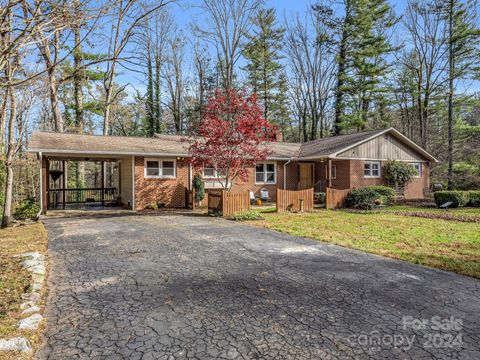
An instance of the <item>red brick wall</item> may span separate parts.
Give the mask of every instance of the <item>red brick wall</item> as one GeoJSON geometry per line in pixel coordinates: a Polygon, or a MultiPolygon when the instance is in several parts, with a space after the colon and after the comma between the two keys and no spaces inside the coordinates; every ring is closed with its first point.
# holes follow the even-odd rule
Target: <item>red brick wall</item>
{"type": "MultiPolygon", "coordinates": [[[[386,162],[384,161],[381,162],[381,178],[365,178],[363,174],[364,166],[364,160],[350,160],[351,184],[351,188],[363,187],[373,185],[386,185],[383,176],[383,167],[386,162]]],[[[429,187],[429,163],[422,163],[422,176],[418,178],[414,178],[410,183],[408,183],[405,189],[405,199],[420,199],[424,198],[424,189],[429,187]]]]}
{"type": "MultiPolygon", "coordinates": [[[[332,160],[332,166],[336,166],[336,178],[331,180],[332,188],[339,189],[350,189],[350,160],[332,160]]],[[[317,162],[315,167],[316,175],[316,182],[320,180],[321,182],[321,190],[324,191],[328,184],[327,183],[328,161],[322,162],[317,162]]]]}
{"type": "MultiPolygon", "coordinates": [[[[238,180],[236,182],[233,186],[231,191],[236,192],[253,191],[256,196],[260,197],[260,190],[264,188],[268,190],[271,200],[276,202],[276,191],[277,187],[283,189],[284,179],[284,167],[285,161],[276,161],[276,184],[255,184],[255,167],[249,168],[249,173],[246,181],[238,180]]],[[[297,162],[292,162],[286,165],[287,175],[286,180],[287,189],[296,189],[298,188],[297,162]]]]}
{"type": "MultiPolygon", "coordinates": [[[[149,179],[144,177],[144,157],[135,157],[135,209],[143,209],[153,203],[162,203],[169,207],[185,207],[185,192],[189,185],[188,166],[184,160],[177,160],[176,179],[149,179]]],[[[363,174],[364,160],[332,160],[332,165],[336,165],[336,179],[332,179],[332,187],[338,189],[344,189],[362,187],[372,185],[384,185],[384,178],[365,178],[363,174]]],[[[255,184],[255,168],[250,168],[247,181],[238,180],[232,188],[233,192],[253,191],[255,195],[260,196],[260,190],[266,187],[272,200],[276,202],[276,188],[283,188],[284,178],[284,167],[285,161],[276,161],[276,168],[277,174],[276,184],[255,184]]],[[[408,199],[415,199],[424,198],[423,189],[429,187],[429,163],[423,163],[422,178],[416,178],[406,186],[405,197],[408,199]]],[[[298,189],[298,162],[292,162],[287,165],[286,188],[292,190],[298,189]]],[[[315,163],[315,175],[316,181],[321,180],[322,188],[324,190],[326,182],[327,161],[315,163]]],[[[382,169],[386,162],[381,162],[382,169]]]]}
{"type": "Polygon", "coordinates": [[[185,207],[185,195],[189,185],[188,166],[184,160],[176,160],[176,178],[172,179],[167,179],[145,178],[144,173],[144,157],[135,157],[135,209],[140,210],[144,209],[149,205],[154,203],[159,204],[165,204],[166,207],[185,207]]]}
{"type": "Polygon", "coordinates": [[[429,163],[422,163],[422,176],[418,178],[414,178],[411,182],[406,185],[405,192],[405,199],[424,199],[424,189],[429,188],[430,184],[430,168],[429,163]]]}
{"type": "MultiPolygon", "coordinates": [[[[332,165],[336,165],[336,179],[332,179],[332,188],[339,189],[343,189],[356,188],[374,185],[384,185],[385,183],[383,176],[383,167],[386,162],[382,161],[381,164],[381,178],[368,178],[364,177],[364,160],[332,160],[332,165]]],[[[429,163],[423,163],[422,168],[422,176],[419,178],[415,178],[406,186],[405,193],[405,198],[410,199],[420,199],[424,197],[424,189],[429,187],[429,163]]],[[[322,191],[325,191],[325,187],[327,183],[327,177],[328,161],[317,162],[315,167],[316,177],[316,181],[321,180],[321,185],[322,191]]]]}

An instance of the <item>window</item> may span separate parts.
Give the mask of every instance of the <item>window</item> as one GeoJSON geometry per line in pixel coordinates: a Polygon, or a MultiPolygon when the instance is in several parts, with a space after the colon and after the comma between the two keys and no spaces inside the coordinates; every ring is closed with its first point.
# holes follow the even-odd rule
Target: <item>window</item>
{"type": "Polygon", "coordinates": [[[378,161],[365,161],[364,166],[364,176],[367,177],[380,177],[380,162],[378,161]]]}
{"type": "Polygon", "coordinates": [[[175,160],[165,160],[149,159],[145,159],[145,178],[175,178],[176,174],[176,167],[175,160]]]}
{"type": "Polygon", "coordinates": [[[225,176],[223,170],[215,170],[215,168],[211,167],[204,167],[202,177],[208,179],[213,179],[224,178],[225,176]]]}
{"type": "Polygon", "coordinates": [[[416,177],[421,177],[422,175],[422,164],[419,162],[414,162],[410,163],[415,169],[417,173],[415,176],[416,177]]]}
{"type": "Polygon", "coordinates": [[[329,178],[333,179],[336,179],[336,165],[331,165],[331,172],[330,176],[332,176],[329,178]]]}
{"type": "Polygon", "coordinates": [[[216,172],[214,168],[208,167],[204,167],[203,170],[203,177],[206,178],[215,178],[216,176],[216,172]]]}
{"type": "Polygon", "coordinates": [[[255,180],[257,184],[261,183],[270,184],[275,184],[276,182],[276,168],[275,163],[262,163],[256,165],[255,180]]]}

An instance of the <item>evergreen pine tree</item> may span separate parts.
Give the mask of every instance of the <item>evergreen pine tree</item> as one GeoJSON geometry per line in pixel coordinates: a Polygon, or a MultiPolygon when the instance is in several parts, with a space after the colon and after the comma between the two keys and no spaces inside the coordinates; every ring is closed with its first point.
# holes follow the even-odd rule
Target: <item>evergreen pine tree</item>
{"type": "Polygon", "coordinates": [[[280,94],[280,89],[285,87],[285,77],[284,67],[280,62],[282,57],[280,53],[284,36],[285,29],[277,26],[277,22],[275,10],[273,9],[260,9],[254,19],[255,30],[253,34],[248,36],[249,42],[245,49],[244,54],[248,62],[245,68],[248,78],[248,84],[257,95],[264,108],[263,114],[264,118],[275,123],[279,123],[279,117],[285,116],[286,111],[285,100],[281,97],[285,94],[280,94]]]}

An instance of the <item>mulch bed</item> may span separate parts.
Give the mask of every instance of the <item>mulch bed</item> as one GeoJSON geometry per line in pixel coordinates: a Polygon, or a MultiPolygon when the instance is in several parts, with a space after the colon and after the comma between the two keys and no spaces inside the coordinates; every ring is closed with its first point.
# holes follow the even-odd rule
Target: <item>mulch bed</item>
{"type": "Polygon", "coordinates": [[[464,222],[480,223],[480,217],[460,215],[448,213],[435,213],[419,212],[411,211],[413,212],[408,212],[394,211],[396,212],[391,212],[392,214],[406,216],[426,218],[433,219],[439,219],[464,222]]]}
{"type": "Polygon", "coordinates": [[[444,220],[464,222],[475,223],[480,223],[480,217],[476,216],[468,216],[455,214],[446,212],[444,213],[435,213],[416,211],[394,211],[384,212],[380,210],[369,210],[347,209],[342,209],[342,211],[364,214],[390,214],[404,216],[417,217],[431,219],[440,219],[444,220]]]}

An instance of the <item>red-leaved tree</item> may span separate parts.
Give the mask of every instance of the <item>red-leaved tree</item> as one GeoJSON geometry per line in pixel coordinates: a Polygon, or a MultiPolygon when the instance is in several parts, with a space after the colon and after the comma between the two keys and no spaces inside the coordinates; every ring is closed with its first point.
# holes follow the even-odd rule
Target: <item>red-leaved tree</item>
{"type": "Polygon", "coordinates": [[[232,89],[227,93],[218,89],[209,100],[197,132],[198,136],[185,139],[189,142],[190,161],[194,168],[198,170],[204,167],[213,167],[218,175],[218,179],[224,190],[229,191],[237,179],[246,180],[248,176],[248,168],[253,166],[257,163],[265,160],[271,153],[266,142],[274,140],[276,128],[263,118],[261,109],[257,104],[255,95],[247,96],[244,91],[239,91],[232,89]]]}

